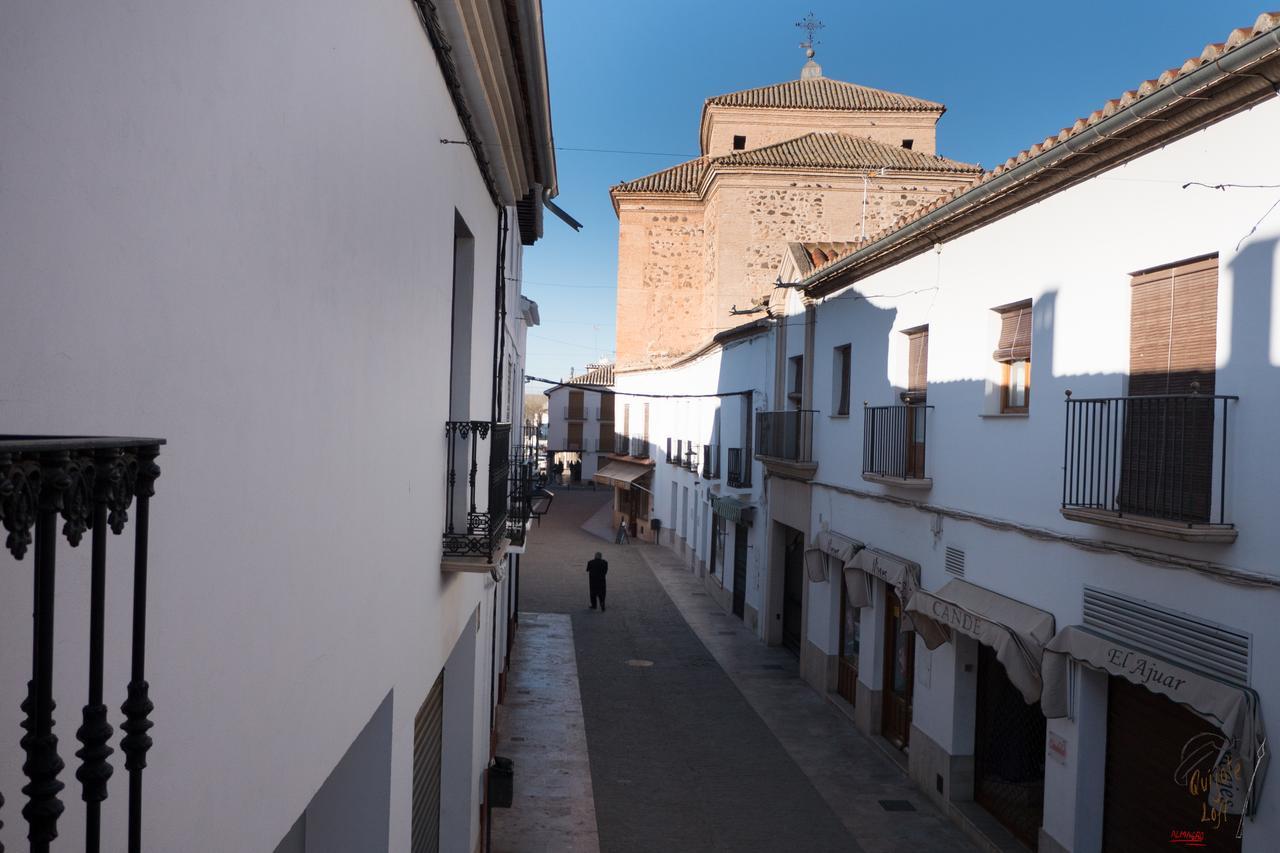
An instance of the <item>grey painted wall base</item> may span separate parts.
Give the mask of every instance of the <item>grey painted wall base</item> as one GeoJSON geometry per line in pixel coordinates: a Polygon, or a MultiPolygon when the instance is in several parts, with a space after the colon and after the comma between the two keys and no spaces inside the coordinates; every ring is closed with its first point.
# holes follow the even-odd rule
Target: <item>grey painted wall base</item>
{"type": "Polygon", "coordinates": [[[1072,852],[1062,845],[1042,828],[1039,830],[1038,843],[1038,853],[1070,853],[1072,852]]]}
{"type": "Polygon", "coordinates": [[[869,736],[879,734],[881,730],[883,704],[883,694],[881,690],[874,690],[859,680],[856,685],[854,712],[854,719],[856,727],[864,734],[869,736]]]}
{"type": "Polygon", "coordinates": [[[714,576],[707,574],[704,579],[704,587],[707,591],[709,596],[724,610],[731,613],[732,609],[732,592],[724,588],[714,576]]]}
{"type": "Polygon", "coordinates": [[[803,644],[800,659],[800,673],[802,678],[822,694],[828,692],[828,687],[834,684],[834,680],[829,678],[835,673],[835,657],[825,654],[821,649],[807,639],[803,644]]]}
{"type": "Polygon", "coordinates": [[[941,807],[945,809],[948,803],[954,801],[971,801],[973,797],[974,759],[972,755],[952,756],[913,724],[910,730],[909,770],[911,778],[941,807]],[[938,789],[939,776],[942,780],[942,793],[938,789]]]}
{"type": "Polygon", "coordinates": [[[758,631],[759,622],[758,611],[749,604],[744,604],[744,622],[753,632],[758,631]]]}

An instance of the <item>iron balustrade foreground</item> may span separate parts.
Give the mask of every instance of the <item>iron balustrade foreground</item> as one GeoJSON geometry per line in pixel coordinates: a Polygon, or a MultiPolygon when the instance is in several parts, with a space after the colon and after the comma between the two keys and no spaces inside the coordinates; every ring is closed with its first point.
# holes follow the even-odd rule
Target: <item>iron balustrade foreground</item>
{"type": "Polygon", "coordinates": [[[719,479],[720,475],[719,454],[720,446],[713,444],[703,445],[703,453],[702,470],[701,475],[703,479],[719,479]]]}
{"type": "Polygon", "coordinates": [[[630,440],[630,456],[638,458],[648,458],[649,454],[647,438],[641,437],[635,437],[630,440]]]}
{"type": "Polygon", "coordinates": [[[510,467],[510,424],[484,421],[448,421],[446,425],[447,486],[444,549],[444,557],[481,557],[492,561],[506,531],[510,467]],[[460,474],[465,475],[465,482],[459,479],[460,474]]]}
{"type": "Polygon", "coordinates": [[[629,452],[629,438],[625,435],[621,433],[614,433],[614,453],[626,456],[629,452]]]}
{"type": "Polygon", "coordinates": [[[756,430],[758,437],[756,456],[795,462],[812,462],[812,442],[813,410],[787,410],[757,413],[756,430]]]}
{"type": "Polygon", "coordinates": [[[863,457],[862,474],[905,479],[924,479],[928,415],[933,406],[917,403],[873,407],[864,405],[863,457]]]}
{"type": "Polygon", "coordinates": [[[57,836],[57,823],[66,808],[58,796],[66,785],[58,777],[64,766],[54,728],[53,674],[56,555],[60,516],[62,534],[74,548],[90,533],[88,698],[76,736],[83,746],[74,754],[82,761],[75,774],[86,806],[86,850],[95,853],[100,848],[101,804],[108,798],[112,730],[104,701],[104,654],[107,533],[122,534],[132,505],[135,514],[131,654],[131,673],[121,710],[125,718],[120,745],[128,774],[128,852],[141,851],[141,784],[146,755],[152,745],[149,688],[145,675],[145,645],[149,504],[160,472],[156,460],[164,439],[140,438],[0,436],[0,518],[7,533],[6,546],[15,559],[22,560],[32,545],[34,553],[32,676],[22,708],[26,733],[19,742],[27,757],[22,768],[29,781],[22,789],[28,800],[21,813],[27,824],[31,852],[46,853],[57,836]]]}
{"type": "Polygon", "coordinates": [[[1073,399],[1067,390],[1062,506],[1172,521],[1189,525],[1214,523],[1230,527],[1225,518],[1226,461],[1230,404],[1238,400],[1237,396],[1197,394],[1137,396],[1073,399]],[[1214,522],[1213,487],[1215,458],[1219,462],[1217,516],[1214,522]]]}
{"type": "Polygon", "coordinates": [[[727,453],[727,464],[726,481],[728,486],[735,488],[749,488],[751,484],[751,476],[750,461],[745,458],[743,448],[728,448],[727,453]]]}
{"type": "Polygon", "coordinates": [[[536,447],[518,445],[512,448],[511,457],[510,506],[507,519],[507,537],[515,546],[524,544],[527,526],[533,515],[532,505],[535,491],[537,487],[537,470],[538,451],[536,447]]]}

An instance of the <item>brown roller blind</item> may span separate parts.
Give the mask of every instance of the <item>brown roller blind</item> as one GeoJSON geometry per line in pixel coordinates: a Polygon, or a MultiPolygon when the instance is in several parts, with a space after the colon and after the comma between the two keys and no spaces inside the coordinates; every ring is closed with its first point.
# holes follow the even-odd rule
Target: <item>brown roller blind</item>
{"type": "Polygon", "coordinates": [[[1131,345],[1129,395],[1136,396],[1191,393],[1191,382],[1198,382],[1200,394],[1214,394],[1217,303],[1218,258],[1214,256],[1134,275],[1131,284],[1131,345]]]}
{"type": "Polygon", "coordinates": [[[909,350],[908,393],[922,395],[926,392],[927,384],[928,338],[928,327],[924,326],[904,331],[909,337],[909,350]]]}
{"type": "Polygon", "coordinates": [[[993,354],[994,361],[1003,362],[1028,361],[1031,355],[1032,303],[1028,300],[1023,302],[995,309],[1001,315],[1001,328],[997,347],[993,354]]]}

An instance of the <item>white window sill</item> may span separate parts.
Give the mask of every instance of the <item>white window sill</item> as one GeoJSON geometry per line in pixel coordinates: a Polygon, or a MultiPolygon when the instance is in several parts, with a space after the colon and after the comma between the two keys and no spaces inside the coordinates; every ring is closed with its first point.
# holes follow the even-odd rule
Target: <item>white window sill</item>
{"type": "Polygon", "coordinates": [[[1029,413],[1006,413],[1000,412],[998,413],[982,413],[978,415],[980,418],[987,419],[1025,419],[1029,417],[1029,413]]]}
{"type": "Polygon", "coordinates": [[[829,414],[829,418],[836,419],[841,419],[845,420],[849,419],[850,415],[846,413],[844,414],[833,413],[829,414]]]}

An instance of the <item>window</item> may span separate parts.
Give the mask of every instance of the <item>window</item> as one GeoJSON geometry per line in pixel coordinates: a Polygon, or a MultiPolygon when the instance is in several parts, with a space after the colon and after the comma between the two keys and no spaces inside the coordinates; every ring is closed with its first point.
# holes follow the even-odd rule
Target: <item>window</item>
{"type": "Polygon", "coordinates": [[[742,135],[735,135],[733,138],[733,150],[744,150],[746,146],[746,137],[742,135]]]}
{"type": "Polygon", "coordinates": [[[803,399],[803,356],[793,356],[789,361],[788,398],[799,408],[803,399]]]}
{"type": "Polygon", "coordinates": [[[905,402],[924,402],[927,391],[928,325],[903,330],[909,341],[907,390],[902,396],[905,402]]]}
{"type": "Polygon", "coordinates": [[[1000,397],[1002,413],[1017,414],[1027,414],[1029,404],[1032,325],[1032,304],[1029,299],[992,309],[999,314],[1001,322],[999,337],[993,359],[1001,364],[1001,386],[1000,397]]]}
{"type": "Polygon", "coordinates": [[[903,149],[911,150],[913,147],[913,139],[903,139],[901,145],[903,149]]]}
{"type": "Polygon", "coordinates": [[[833,362],[833,380],[832,413],[837,416],[845,416],[849,415],[850,388],[851,344],[834,347],[833,362]]]}

